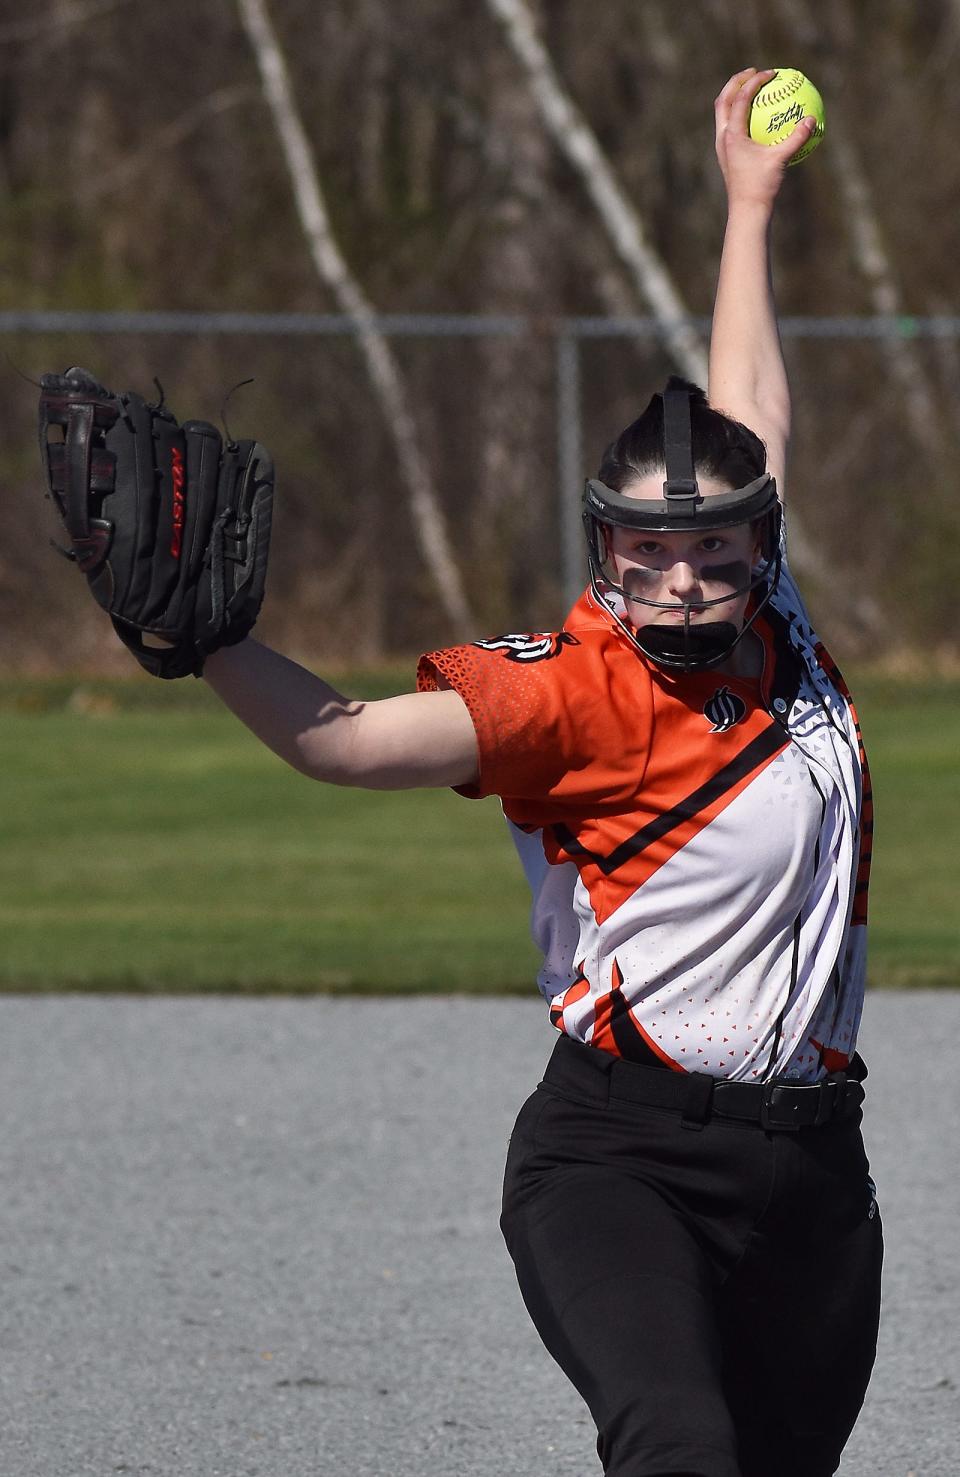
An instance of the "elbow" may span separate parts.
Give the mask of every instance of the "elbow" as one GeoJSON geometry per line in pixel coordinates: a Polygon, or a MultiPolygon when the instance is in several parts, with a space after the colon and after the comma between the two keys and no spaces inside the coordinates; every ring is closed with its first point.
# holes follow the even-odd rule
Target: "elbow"
{"type": "Polygon", "coordinates": [[[365,783],[359,720],[364,704],[356,703],[328,715],[322,715],[295,735],[291,751],[284,756],[292,767],[307,778],[339,786],[361,786],[365,783]]]}
{"type": "Polygon", "coordinates": [[[311,756],[308,747],[300,744],[299,740],[292,751],[282,756],[290,768],[300,775],[311,780],[330,783],[336,783],[336,779],[315,762],[311,756]]]}

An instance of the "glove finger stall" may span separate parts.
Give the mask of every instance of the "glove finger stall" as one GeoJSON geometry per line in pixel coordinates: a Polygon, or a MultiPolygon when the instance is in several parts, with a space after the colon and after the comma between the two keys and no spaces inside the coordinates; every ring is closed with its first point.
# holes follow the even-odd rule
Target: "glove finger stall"
{"type": "Polygon", "coordinates": [[[104,500],[114,488],[114,469],[112,459],[104,450],[104,428],[115,423],[119,413],[116,399],[84,371],[75,369],[63,376],[47,375],[42,379],[39,421],[39,437],[48,490],[69,536],[71,548],[65,551],[86,575],[95,598],[101,606],[109,610],[114,594],[114,582],[108,559],[114,530],[111,522],[102,515],[104,500]]]}
{"type": "Polygon", "coordinates": [[[120,397],[121,414],[114,426],[106,433],[106,447],[116,458],[115,488],[104,500],[104,516],[116,525],[109,560],[114,580],[114,592],[110,613],[141,625],[150,623],[147,614],[151,583],[159,500],[155,471],[153,429],[154,410],[139,395],[128,393],[120,397]]]}
{"type": "Polygon", "coordinates": [[[206,654],[220,646],[236,644],[251,631],[263,601],[272,519],[274,472],[271,456],[261,444],[250,440],[229,444],[224,450],[221,467],[217,515],[210,544],[208,581],[199,588],[196,615],[196,640],[199,649],[206,654]]]}
{"type": "Polygon", "coordinates": [[[183,509],[182,550],[185,577],[194,584],[201,576],[218,507],[218,495],[222,438],[217,427],[205,421],[188,421],[183,424],[186,453],[186,505],[183,509]]]}

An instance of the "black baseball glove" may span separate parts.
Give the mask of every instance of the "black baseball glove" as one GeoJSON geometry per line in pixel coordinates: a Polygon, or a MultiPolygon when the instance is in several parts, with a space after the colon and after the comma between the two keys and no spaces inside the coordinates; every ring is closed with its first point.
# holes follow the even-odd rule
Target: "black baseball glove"
{"type": "Polygon", "coordinates": [[[201,673],[206,656],[220,647],[237,643],[251,631],[262,604],[270,538],[274,475],[272,459],[262,444],[249,440],[225,443],[216,427],[200,420],[181,423],[161,403],[148,403],[134,392],[111,393],[79,367],[60,375],[42,375],[39,414],[40,445],[48,487],[66,529],[71,546],[63,551],[84,572],[97,602],[107,611],[119,636],[148,672],[163,679],[201,673]],[[153,636],[170,645],[149,645],[143,638],[153,636]]]}

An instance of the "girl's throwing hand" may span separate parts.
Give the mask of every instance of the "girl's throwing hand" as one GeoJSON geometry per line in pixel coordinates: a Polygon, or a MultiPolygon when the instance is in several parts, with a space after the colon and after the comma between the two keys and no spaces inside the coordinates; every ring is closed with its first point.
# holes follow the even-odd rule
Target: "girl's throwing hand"
{"type": "Polygon", "coordinates": [[[759,70],[749,67],[731,77],[715,100],[716,150],[730,205],[749,202],[771,207],[779,191],[786,167],[807,141],[816,128],[816,119],[808,116],[798,123],[788,138],[775,145],[758,144],[749,137],[749,113],[754,96],[775,74],[774,69],[759,70]]]}

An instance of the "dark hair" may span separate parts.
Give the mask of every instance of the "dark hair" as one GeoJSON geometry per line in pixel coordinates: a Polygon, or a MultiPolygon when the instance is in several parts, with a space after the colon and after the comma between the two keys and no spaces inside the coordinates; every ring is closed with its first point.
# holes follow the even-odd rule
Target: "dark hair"
{"type": "MultiPolygon", "coordinates": [[[[726,481],[734,488],[744,486],[766,470],[766,449],[761,439],[739,422],[710,407],[703,389],[680,377],[671,375],[664,390],[684,389],[689,390],[694,464],[698,473],[726,481]]],[[[644,411],[606,448],[597,478],[613,491],[621,492],[637,477],[662,470],[665,465],[663,427],[663,391],[652,397],[644,411]]]]}

